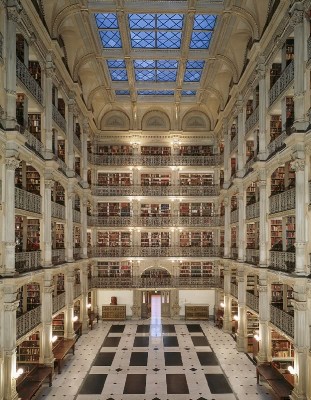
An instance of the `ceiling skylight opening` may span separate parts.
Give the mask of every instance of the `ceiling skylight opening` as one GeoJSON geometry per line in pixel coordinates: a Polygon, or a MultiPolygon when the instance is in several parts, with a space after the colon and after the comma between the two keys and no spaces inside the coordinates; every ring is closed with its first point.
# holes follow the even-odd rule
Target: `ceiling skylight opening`
{"type": "Polygon", "coordinates": [[[200,81],[204,66],[205,62],[206,61],[200,60],[190,60],[188,61],[187,61],[185,73],[184,78],[184,82],[198,82],[200,81]]]}
{"type": "Polygon", "coordinates": [[[95,19],[101,41],[104,48],[121,48],[122,46],[121,37],[117,18],[116,14],[112,13],[95,13],[95,19]]]}
{"type": "Polygon", "coordinates": [[[109,71],[112,81],[127,81],[128,79],[127,74],[125,60],[116,59],[114,60],[107,60],[107,63],[109,71]]]}
{"type": "Polygon", "coordinates": [[[136,81],[141,81],[164,82],[176,82],[177,75],[178,61],[176,60],[134,60],[134,65],[135,77],[136,81]]]}
{"type": "Polygon", "coordinates": [[[160,95],[167,96],[174,95],[174,90],[138,90],[137,93],[139,95],[160,95]]]}
{"type": "Polygon", "coordinates": [[[183,90],[181,93],[182,96],[194,96],[196,95],[196,91],[190,90],[183,90]]]}
{"type": "Polygon", "coordinates": [[[193,30],[190,45],[190,49],[208,49],[210,44],[217,19],[217,15],[204,14],[200,14],[195,16],[193,26],[193,30]]]}
{"type": "Polygon", "coordinates": [[[130,95],[130,91],[128,90],[115,90],[115,94],[118,95],[130,95]]]}

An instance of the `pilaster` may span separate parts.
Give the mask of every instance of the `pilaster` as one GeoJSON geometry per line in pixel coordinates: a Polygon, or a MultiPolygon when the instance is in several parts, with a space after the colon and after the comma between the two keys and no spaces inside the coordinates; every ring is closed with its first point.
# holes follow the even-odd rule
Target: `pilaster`
{"type": "Polygon", "coordinates": [[[265,60],[264,56],[260,56],[257,68],[257,72],[259,80],[259,138],[258,136],[259,142],[259,150],[258,159],[262,161],[267,159],[267,146],[268,142],[267,135],[267,102],[268,104],[267,97],[267,91],[268,87],[267,82],[267,69],[265,64],[265,60]]]}
{"type": "Polygon", "coordinates": [[[44,225],[43,223],[44,234],[43,247],[44,253],[43,257],[44,257],[43,263],[44,267],[50,267],[52,264],[52,238],[51,225],[52,221],[51,216],[51,206],[52,208],[51,199],[51,193],[54,183],[53,177],[51,171],[47,171],[45,175],[44,182],[44,225]]]}
{"type": "Polygon", "coordinates": [[[270,306],[271,290],[268,290],[267,271],[262,269],[259,274],[259,283],[258,287],[259,297],[259,350],[257,357],[258,363],[270,361],[271,357],[271,342],[269,325],[270,317],[270,306]]]}
{"type": "Polygon", "coordinates": [[[240,95],[237,101],[236,106],[238,114],[238,147],[237,168],[237,177],[243,178],[245,171],[245,153],[244,149],[245,145],[244,141],[245,135],[245,108],[243,104],[243,101],[241,96],[240,95]]]}
{"type": "Polygon", "coordinates": [[[238,322],[237,339],[236,344],[237,342],[237,350],[243,352],[247,352],[247,332],[246,309],[246,278],[243,266],[239,268],[237,272],[238,292],[238,322]]]}
{"type": "Polygon", "coordinates": [[[66,226],[66,236],[67,248],[66,261],[68,262],[72,262],[74,261],[73,256],[73,204],[75,197],[75,193],[73,192],[73,188],[71,184],[68,188],[67,194],[66,205],[66,217],[67,221],[66,226]]]}
{"type": "Polygon", "coordinates": [[[83,197],[81,203],[81,241],[82,253],[81,255],[83,259],[86,259],[88,257],[87,252],[87,197],[83,197]]]}
{"type": "Polygon", "coordinates": [[[42,303],[41,316],[43,328],[42,333],[41,347],[42,361],[45,365],[53,366],[54,358],[52,350],[52,321],[53,307],[52,298],[54,290],[54,282],[53,277],[50,271],[45,271],[44,279],[44,283],[42,295],[42,303]]]}
{"type": "Polygon", "coordinates": [[[142,296],[142,292],[139,290],[133,290],[133,306],[131,307],[132,311],[132,320],[140,320],[141,318],[141,310],[142,296]]]}
{"type": "Polygon", "coordinates": [[[80,303],[81,304],[80,311],[80,317],[82,324],[82,333],[87,333],[88,331],[89,320],[88,315],[88,310],[87,306],[88,302],[88,272],[85,265],[80,271],[81,289],[81,298],[82,296],[80,303]]]}
{"type": "Polygon", "coordinates": [[[266,170],[262,167],[259,171],[259,178],[258,182],[259,190],[259,205],[260,209],[259,222],[259,252],[259,263],[260,267],[265,268],[267,267],[267,251],[268,245],[267,230],[267,223],[266,218],[268,210],[267,209],[267,201],[268,203],[267,193],[266,170]]]}
{"type": "Polygon", "coordinates": [[[178,319],[180,318],[180,314],[179,295],[179,290],[177,289],[172,289],[170,292],[170,315],[172,319],[178,319]]]}
{"type": "Polygon", "coordinates": [[[225,212],[224,225],[226,228],[224,232],[224,258],[229,258],[230,256],[231,238],[230,231],[229,226],[230,228],[230,204],[228,196],[227,198],[226,196],[224,200],[225,212]]]}
{"type": "Polygon", "coordinates": [[[224,269],[224,319],[223,328],[224,332],[232,334],[232,327],[231,306],[230,290],[231,276],[231,272],[229,266],[225,266],[224,269]]]}
{"type": "Polygon", "coordinates": [[[72,269],[69,269],[65,274],[65,280],[64,284],[65,286],[66,300],[65,321],[64,320],[65,328],[65,334],[64,332],[65,337],[71,339],[75,337],[74,329],[73,327],[74,305],[74,286],[75,280],[74,273],[72,269]]]}
{"type": "Polygon", "coordinates": [[[52,54],[48,52],[45,68],[45,81],[44,100],[45,110],[44,117],[43,132],[45,139],[45,152],[46,150],[45,159],[53,159],[53,130],[52,126],[53,126],[52,120],[53,110],[52,111],[53,106],[52,101],[53,83],[53,79],[55,75],[55,66],[52,59],[52,54]]]}

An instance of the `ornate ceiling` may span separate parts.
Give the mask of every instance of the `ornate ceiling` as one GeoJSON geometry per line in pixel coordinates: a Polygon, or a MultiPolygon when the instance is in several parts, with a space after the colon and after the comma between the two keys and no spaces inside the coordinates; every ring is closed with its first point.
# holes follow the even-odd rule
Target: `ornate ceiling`
{"type": "Polygon", "coordinates": [[[83,98],[89,110],[93,112],[95,122],[99,128],[103,117],[110,110],[123,110],[131,120],[151,109],[161,109],[173,120],[177,113],[184,115],[190,111],[200,111],[205,113],[211,121],[211,127],[215,126],[219,113],[225,106],[232,86],[237,83],[245,65],[249,46],[260,39],[265,25],[271,0],[177,0],[173,1],[153,0],[140,1],[136,0],[54,0],[42,0],[46,22],[51,36],[61,42],[68,69],[74,81],[80,83],[83,98]]]}

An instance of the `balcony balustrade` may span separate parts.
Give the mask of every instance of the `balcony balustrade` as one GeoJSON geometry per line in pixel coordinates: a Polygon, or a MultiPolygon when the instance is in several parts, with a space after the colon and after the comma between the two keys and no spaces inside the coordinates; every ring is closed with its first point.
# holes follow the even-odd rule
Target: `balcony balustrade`
{"type": "Polygon", "coordinates": [[[66,297],[65,292],[63,292],[53,297],[52,302],[52,310],[53,314],[54,314],[65,306],[65,299],[66,297]]]}
{"type": "Polygon", "coordinates": [[[256,218],[259,218],[260,214],[260,202],[257,202],[246,206],[246,219],[248,220],[256,218]]]}
{"type": "Polygon", "coordinates": [[[80,140],[76,134],[74,132],[73,137],[73,143],[76,148],[81,152],[82,150],[82,144],[80,140]]]}
{"type": "Polygon", "coordinates": [[[88,153],[88,161],[94,165],[113,166],[129,166],[127,165],[136,166],[215,166],[223,164],[223,154],[216,154],[208,156],[180,156],[176,155],[172,156],[160,156],[126,155],[100,155],[88,153]]]}
{"type": "Polygon", "coordinates": [[[68,168],[66,164],[62,159],[58,158],[57,157],[57,162],[59,166],[59,169],[64,173],[62,174],[66,175],[68,168]]]}
{"type": "Polygon", "coordinates": [[[52,263],[53,265],[57,265],[65,262],[66,261],[65,254],[65,248],[60,248],[58,249],[52,249],[52,263]]]}
{"type": "Polygon", "coordinates": [[[247,291],[246,294],[246,305],[254,311],[259,313],[259,297],[250,292],[247,291]]]}
{"type": "Polygon", "coordinates": [[[25,335],[29,332],[35,328],[40,324],[41,324],[41,305],[27,312],[16,319],[16,333],[17,339],[18,339],[25,335]]]}
{"type": "Polygon", "coordinates": [[[41,251],[27,251],[23,252],[19,252],[15,253],[15,268],[17,272],[22,273],[32,271],[37,269],[41,267],[42,263],[41,258],[41,251]]]}
{"type": "Polygon", "coordinates": [[[245,134],[246,134],[258,123],[259,119],[259,108],[258,106],[248,118],[245,123],[245,134]]]}
{"type": "Polygon", "coordinates": [[[269,210],[270,214],[272,214],[284,211],[295,209],[295,205],[296,201],[295,202],[296,192],[296,188],[292,188],[277,194],[272,195],[269,199],[269,210]]]}
{"type": "Polygon", "coordinates": [[[286,130],[284,130],[277,138],[270,143],[269,143],[267,147],[269,155],[270,155],[274,153],[285,145],[284,141],[288,136],[288,134],[286,130]]]}
{"type": "Polygon", "coordinates": [[[67,131],[67,124],[65,119],[63,116],[56,107],[55,105],[52,105],[52,118],[55,123],[61,128],[64,133],[68,132],[67,131]]]}
{"type": "Polygon", "coordinates": [[[199,186],[141,186],[137,185],[125,186],[98,186],[94,185],[92,188],[92,194],[96,196],[194,196],[198,197],[203,196],[218,196],[220,190],[219,185],[199,186]]]}
{"type": "Polygon", "coordinates": [[[259,250],[257,249],[251,249],[247,248],[246,251],[246,262],[251,264],[258,265],[259,263],[259,250]]]}
{"type": "Polygon", "coordinates": [[[272,305],[270,305],[270,320],[272,324],[273,324],[284,332],[289,336],[294,339],[294,316],[272,305]]]}
{"type": "Polygon", "coordinates": [[[42,157],[44,157],[44,146],[42,142],[40,141],[32,134],[27,130],[26,129],[22,132],[21,132],[26,138],[27,139],[26,144],[29,148],[42,157]]]}
{"type": "Polygon", "coordinates": [[[237,209],[232,211],[231,210],[230,217],[230,223],[234,223],[238,222],[238,220],[239,210],[237,209]]]}
{"type": "Polygon", "coordinates": [[[292,61],[285,69],[279,78],[272,87],[269,92],[269,106],[271,106],[274,102],[282,93],[293,81],[294,77],[294,61],[292,61]]]}
{"type": "Polygon", "coordinates": [[[28,69],[22,61],[20,61],[17,57],[16,62],[16,75],[17,77],[20,81],[32,95],[42,106],[43,103],[43,92],[41,88],[37,82],[30,73],[28,69]]]}
{"type": "Polygon", "coordinates": [[[256,161],[258,159],[254,156],[246,162],[245,167],[245,171],[247,174],[250,170],[251,171],[253,165],[256,161]]]}
{"type": "Polygon", "coordinates": [[[178,277],[156,278],[127,277],[92,277],[92,287],[95,288],[173,288],[171,287],[180,288],[214,288],[219,287],[219,277],[178,277]]]}
{"type": "Polygon", "coordinates": [[[219,247],[215,246],[207,247],[181,247],[177,246],[171,247],[143,247],[137,246],[124,247],[88,247],[88,256],[91,257],[219,257],[220,252],[219,247]]]}
{"type": "Polygon", "coordinates": [[[51,214],[52,218],[55,218],[64,220],[65,218],[65,206],[62,205],[55,202],[51,202],[51,214]]]}
{"type": "Polygon", "coordinates": [[[236,283],[231,283],[230,286],[230,294],[235,297],[238,298],[238,284],[236,283]]]}
{"type": "Polygon", "coordinates": [[[80,296],[82,292],[81,289],[81,284],[75,284],[74,287],[74,298],[76,298],[80,296]]]}
{"type": "Polygon", "coordinates": [[[77,210],[73,209],[73,222],[77,223],[81,223],[81,212],[77,210]]]}
{"type": "Polygon", "coordinates": [[[23,189],[22,189],[15,187],[15,208],[39,214],[41,214],[42,206],[42,201],[41,196],[31,193],[23,189]]]}
{"type": "Polygon", "coordinates": [[[238,257],[238,248],[234,247],[233,246],[230,250],[230,258],[235,259],[239,258],[238,257]]]}
{"type": "Polygon", "coordinates": [[[281,271],[283,271],[289,273],[293,272],[295,269],[295,252],[281,251],[276,251],[270,250],[270,268],[274,270],[281,271]]]}
{"type": "Polygon", "coordinates": [[[83,250],[79,247],[75,247],[74,249],[73,247],[73,256],[75,260],[81,259],[81,250],[83,250]]]}
{"type": "Polygon", "coordinates": [[[120,216],[104,217],[88,216],[88,226],[109,227],[185,227],[217,227],[223,225],[223,217],[216,216],[206,217],[164,217],[159,216],[155,217],[126,217],[120,216]]]}
{"type": "Polygon", "coordinates": [[[234,136],[230,143],[230,153],[234,151],[238,144],[238,135],[237,135],[235,136],[234,136]]]}

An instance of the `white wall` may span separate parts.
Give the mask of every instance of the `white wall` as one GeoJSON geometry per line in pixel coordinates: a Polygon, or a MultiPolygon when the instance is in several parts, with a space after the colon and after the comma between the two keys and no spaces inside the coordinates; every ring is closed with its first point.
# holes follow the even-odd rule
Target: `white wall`
{"type": "Polygon", "coordinates": [[[98,289],[97,292],[97,303],[100,315],[101,315],[102,305],[109,305],[111,302],[111,298],[112,296],[117,297],[117,304],[120,305],[126,305],[126,315],[130,317],[132,316],[132,311],[131,307],[133,306],[133,291],[131,290],[116,290],[118,289],[110,290],[106,290],[98,289]]]}
{"type": "Polygon", "coordinates": [[[180,309],[180,315],[183,316],[185,315],[185,303],[188,304],[196,304],[209,305],[209,316],[214,315],[215,297],[215,291],[214,289],[210,290],[194,290],[190,289],[188,290],[179,290],[179,304],[181,308],[180,309]]]}

